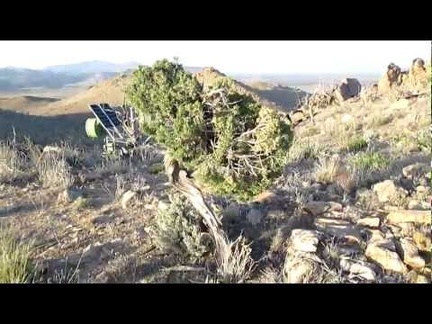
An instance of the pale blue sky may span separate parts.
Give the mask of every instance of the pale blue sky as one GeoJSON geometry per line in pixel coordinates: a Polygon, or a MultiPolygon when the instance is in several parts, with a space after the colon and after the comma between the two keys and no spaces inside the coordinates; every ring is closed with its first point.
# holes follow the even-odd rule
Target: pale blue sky
{"type": "Polygon", "coordinates": [[[425,41],[0,41],[0,67],[13,66],[37,69],[52,65],[75,63],[84,61],[99,60],[121,63],[132,61],[136,61],[143,64],[152,64],[156,59],[179,57],[181,63],[188,66],[212,66],[226,73],[382,73],[391,61],[406,69],[414,58],[421,57],[430,61],[431,51],[431,41],[425,41]]]}

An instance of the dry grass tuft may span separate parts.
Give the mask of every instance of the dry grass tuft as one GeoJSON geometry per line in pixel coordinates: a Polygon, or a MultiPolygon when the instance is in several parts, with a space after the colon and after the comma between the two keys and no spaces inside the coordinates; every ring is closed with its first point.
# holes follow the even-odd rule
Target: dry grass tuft
{"type": "Polygon", "coordinates": [[[14,146],[4,142],[0,142],[0,182],[7,182],[12,181],[22,175],[27,166],[25,158],[14,146]]]}
{"type": "Polygon", "coordinates": [[[289,151],[288,156],[288,162],[292,163],[300,161],[304,159],[316,159],[327,150],[326,147],[316,142],[310,141],[303,141],[295,139],[289,151]]]}
{"type": "Polygon", "coordinates": [[[9,233],[2,229],[0,231],[0,283],[27,283],[31,281],[31,277],[33,273],[33,266],[30,260],[30,258],[32,251],[32,244],[24,243],[18,241],[9,233]]]}
{"type": "Polygon", "coordinates": [[[224,249],[219,251],[219,258],[217,259],[218,271],[218,276],[223,283],[243,283],[250,277],[254,270],[256,263],[250,258],[251,249],[250,244],[247,244],[245,239],[243,236],[239,236],[235,241],[223,245],[224,249]]]}
{"type": "Polygon", "coordinates": [[[73,184],[73,178],[70,165],[68,164],[64,155],[50,154],[46,154],[37,162],[36,167],[39,179],[43,187],[66,188],[73,184]]]}
{"type": "Polygon", "coordinates": [[[316,181],[327,184],[335,182],[335,180],[340,170],[340,162],[339,158],[335,157],[324,157],[319,159],[318,163],[316,164],[314,173],[316,181]]]}

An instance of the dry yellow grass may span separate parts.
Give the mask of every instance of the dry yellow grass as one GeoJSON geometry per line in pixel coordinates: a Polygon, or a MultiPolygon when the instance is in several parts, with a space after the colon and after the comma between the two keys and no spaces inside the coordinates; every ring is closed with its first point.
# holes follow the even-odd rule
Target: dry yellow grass
{"type": "Polygon", "coordinates": [[[27,283],[31,280],[31,276],[33,273],[33,268],[30,259],[32,248],[31,244],[20,242],[15,239],[7,230],[0,228],[0,283],[27,283]]]}
{"type": "Polygon", "coordinates": [[[316,163],[315,172],[314,171],[316,181],[324,183],[331,183],[335,182],[335,180],[340,171],[341,166],[340,165],[340,161],[338,157],[323,157],[316,163]]]}

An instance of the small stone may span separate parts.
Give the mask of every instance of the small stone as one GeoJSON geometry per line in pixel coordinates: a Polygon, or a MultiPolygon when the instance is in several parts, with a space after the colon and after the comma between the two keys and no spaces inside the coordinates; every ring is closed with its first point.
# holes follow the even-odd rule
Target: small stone
{"type": "Polygon", "coordinates": [[[419,193],[427,193],[429,190],[429,188],[425,187],[427,186],[420,185],[416,187],[416,192],[419,193]]]}
{"type": "Polygon", "coordinates": [[[387,217],[387,221],[390,223],[394,224],[411,222],[414,223],[428,224],[429,226],[431,223],[431,212],[429,211],[411,210],[396,210],[398,211],[393,211],[388,214],[387,217]]]}
{"type": "Polygon", "coordinates": [[[162,199],[158,201],[158,209],[161,210],[168,210],[170,205],[170,201],[166,199],[162,199]]]}
{"type": "Polygon", "coordinates": [[[93,281],[92,279],[92,283],[108,283],[110,280],[110,278],[106,271],[103,271],[97,275],[93,281]]]}
{"type": "Polygon", "coordinates": [[[401,235],[404,236],[411,237],[413,236],[415,231],[416,231],[416,227],[415,227],[414,223],[410,222],[402,222],[397,224],[397,225],[401,230],[401,235]]]}
{"type": "Polygon", "coordinates": [[[265,215],[261,210],[257,209],[253,208],[255,209],[251,209],[246,216],[246,218],[253,226],[257,225],[261,222],[265,215]]]}
{"type": "Polygon", "coordinates": [[[401,196],[406,196],[407,194],[405,190],[396,186],[393,180],[385,180],[385,181],[377,183],[378,184],[373,185],[372,189],[377,195],[379,202],[384,203],[391,201],[401,196]]]}
{"type": "Polygon", "coordinates": [[[422,210],[423,208],[422,204],[419,201],[415,200],[410,200],[407,207],[410,210],[422,210]]]}
{"type": "Polygon", "coordinates": [[[291,234],[292,248],[297,251],[306,252],[312,252],[312,253],[316,252],[319,239],[319,235],[317,231],[300,229],[294,229],[291,234]]]}
{"type": "Polygon", "coordinates": [[[317,229],[327,234],[335,236],[340,238],[344,238],[349,240],[353,240],[357,242],[361,242],[361,237],[360,233],[350,222],[343,220],[339,219],[327,218],[317,218],[314,223],[317,229]]]}
{"type": "Polygon", "coordinates": [[[287,256],[284,265],[283,273],[284,277],[284,281],[287,283],[301,283],[308,282],[308,276],[316,272],[317,268],[317,263],[320,259],[314,254],[307,253],[303,256],[298,256],[294,255],[287,256]]]}
{"type": "Polygon", "coordinates": [[[425,283],[430,284],[431,282],[430,278],[427,277],[423,275],[417,275],[416,282],[416,283],[421,284],[425,283]]]}
{"type": "Polygon", "coordinates": [[[378,241],[368,244],[365,254],[368,258],[379,264],[383,269],[401,273],[406,273],[407,269],[397,253],[392,249],[388,249],[393,247],[389,244],[389,240],[384,240],[382,241],[378,241]]]}
{"type": "Polygon", "coordinates": [[[374,271],[371,267],[371,266],[364,262],[360,261],[355,261],[347,259],[341,259],[340,261],[340,265],[341,269],[353,275],[359,276],[360,277],[367,281],[376,281],[376,275],[374,271]]]}
{"type": "Polygon", "coordinates": [[[400,240],[404,263],[416,269],[425,267],[425,260],[419,256],[418,250],[413,240],[408,238],[404,238],[400,240]]]}
{"type": "Polygon", "coordinates": [[[285,226],[285,230],[289,232],[290,231],[294,229],[309,229],[313,228],[313,225],[314,221],[312,216],[308,215],[296,215],[289,218],[285,226]]]}
{"type": "Polygon", "coordinates": [[[403,176],[411,179],[415,177],[421,176],[430,172],[431,168],[428,164],[424,163],[417,163],[404,167],[402,170],[403,176]]]}
{"type": "Polygon", "coordinates": [[[386,226],[390,231],[390,233],[394,234],[395,237],[401,237],[402,235],[401,236],[402,229],[398,226],[397,226],[390,224],[386,224],[386,226]]]}
{"type": "Polygon", "coordinates": [[[106,225],[108,223],[112,222],[115,217],[115,215],[102,215],[96,217],[91,220],[91,223],[96,226],[106,225]]]}
{"type": "Polygon", "coordinates": [[[323,214],[327,212],[337,211],[339,212],[343,211],[343,207],[340,203],[329,201],[330,202],[320,201],[313,201],[305,204],[304,209],[308,210],[310,212],[315,216],[317,216],[323,214]]]}
{"type": "Polygon", "coordinates": [[[123,209],[127,209],[130,201],[138,194],[134,191],[128,190],[122,195],[121,200],[121,205],[123,209]]]}
{"type": "Polygon", "coordinates": [[[419,250],[422,251],[430,251],[431,249],[431,235],[429,231],[428,235],[421,231],[417,231],[413,230],[412,238],[413,238],[414,243],[419,250]]]}
{"type": "Polygon", "coordinates": [[[359,220],[358,220],[357,224],[363,226],[374,228],[379,227],[380,223],[380,219],[377,217],[366,217],[359,220]]]}

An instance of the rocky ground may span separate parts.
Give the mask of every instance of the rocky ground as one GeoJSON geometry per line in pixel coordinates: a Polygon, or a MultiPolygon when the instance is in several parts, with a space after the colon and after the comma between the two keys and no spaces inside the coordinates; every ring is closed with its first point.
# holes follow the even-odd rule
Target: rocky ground
{"type": "Polygon", "coordinates": [[[363,97],[318,111],[313,120],[306,120],[295,127],[296,139],[289,154],[289,162],[283,175],[275,182],[273,187],[248,204],[240,204],[223,197],[205,197],[221,218],[224,230],[233,242],[241,233],[250,245],[238,253],[249,253],[254,261],[253,268],[239,257],[233,269],[217,269],[212,252],[212,244],[198,215],[170,186],[161,164],[164,155],[154,146],[149,146],[134,160],[102,159],[97,147],[72,147],[61,145],[57,153],[41,153],[31,145],[0,146],[0,222],[3,232],[11,233],[20,242],[31,246],[30,258],[33,266],[31,282],[208,282],[361,283],[431,283],[431,180],[430,95],[399,100],[390,96],[378,98],[363,97]],[[226,276],[230,272],[241,272],[241,276],[226,276]]]}

